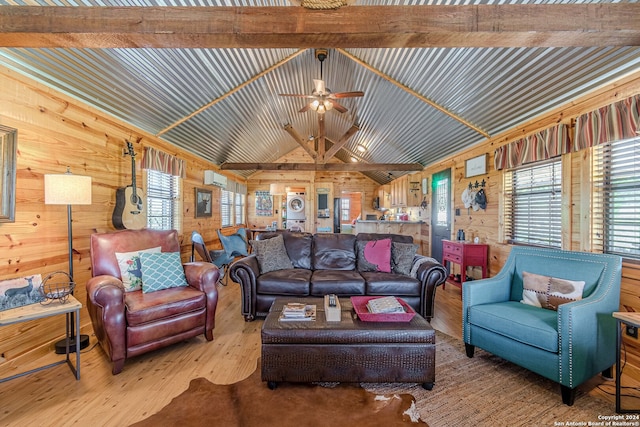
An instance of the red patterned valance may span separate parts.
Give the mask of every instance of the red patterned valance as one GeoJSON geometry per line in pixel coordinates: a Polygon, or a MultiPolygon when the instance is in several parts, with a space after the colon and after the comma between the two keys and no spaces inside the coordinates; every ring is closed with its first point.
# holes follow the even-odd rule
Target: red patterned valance
{"type": "Polygon", "coordinates": [[[577,151],[597,145],[612,141],[628,139],[638,136],[637,131],[640,130],[640,94],[639,94],[579,116],[576,121],[576,132],[573,146],[573,150],[577,151]]]}
{"type": "Polygon", "coordinates": [[[571,151],[571,143],[569,135],[569,127],[565,124],[559,124],[505,145],[495,150],[494,161],[494,166],[497,171],[506,168],[513,168],[531,162],[549,159],[571,151]]]}
{"type": "Polygon", "coordinates": [[[176,157],[150,147],[145,147],[145,149],[142,164],[142,168],[146,169],[150,169],[158,171],[183,178],[186,178],[186,168],[185,161],[176,157]]]}

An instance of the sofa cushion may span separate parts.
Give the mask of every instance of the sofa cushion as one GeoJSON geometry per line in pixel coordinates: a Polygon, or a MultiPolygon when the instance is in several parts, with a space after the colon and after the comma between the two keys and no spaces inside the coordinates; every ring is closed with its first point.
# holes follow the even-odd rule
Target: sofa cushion
{"type": "Polygon", "coordinates": [[[363,278],[357,271],[337,270],[317,270],[312,273],[311,282],[310,294],[316,296],[321,296],[332,293],[338,295],[365,295],[365,282],[363,278]]]}
{"type": "Polygon", "coordinates": [[[188,285],[182,264],[179,252],[167,252],[163,253],[141,253],[140,259],[142,274],[142,289],[143,293],[153,292],[176,287],[184,287],[188,285]]]}
{"type": "Polygon", "coordinates": [[[565,303],[582,299],[582,294],[585,283],[584,281],[574,281],[531,273],[525,271],[523,274],[523,293],[521,303],[552,310],[557,310],[558,306],[565,303]]]}
{"type": "Polygon", "coordinates": [[[409,276],[393,273],[367,272],[361,272],[361,275],[365,281],[365,285],[366,295],[386,295],[409,296],[419,296],[421,291],[421,285],[418,280],[409,276]]]}
{"type": "Polygon", "coordinates": [[[140,260],[140,254],[145,253],[161,253],[161,246],[151,248],[127,252],[115,252],[115,256],[119,267],[121,280],[124,286],[125,292],[129,292],[143,289],[142,288],[142,276],[140,260]]]}
{"type": "Polygon", "coordinates": [[[468,322],[471,324],[523,343],[554,353],[558,352],[557,312],[527,305],[514,301],[479,305],[468,307],[468,322]]]}
{"type": "Polygon", "coordinates": [[[267,273],[273,271],[294,268],[284,246],[284,241],[282,235],[277,236],[266,240],[252,240],[251,243],[253,249],[256,255],[261,274],[267,273]]]}
{"type": "Polygon", "coordinates": [[[391,239],[381,239],[383,240],[363,241],[356,241],[357,255],[357,267],[360,272],[374,271],[390,273],[391,271],[391,239]]]}
{"type": "Polygon", "coordinates": [[[356,250],[355,246],[356,236],[351,234],[315,234],[314,239],[313,255],[312,257],[313,263],[312,265],[314,270],[356,270],[356,250]]]}
{"type": "Polygon", "coordinates": [[[294,268],[299,268],[311,270],[312,266],[311,261],[312,246],[313,240],[313,235],[309,233],[299,233],[289,232],[287,233],[283,233],[285,247],[294,268]]]}
{"type": "Polygon", "coordinates": [[[401,274],[409,276],[411,273],[411,268],[419,245],[411,243],[403,243],[393,242],[391,250],[392,257],[391,262],[392,269],[394,273],[401,274]]]}
{"type": "Polygon", "coordinates": [[[188,286],[183,288],[173,288],[151,293],[135,292],[131,292],[125,293],[125,298],[127,325],[134,326],[156,321],[160,319],[168,319],[189,312],[206,309],[206,295],[202,292],[194,288],[188,286]]]}
{"type": "Polygon", "coordinates": [[[310,293],[310,287],[309,283],[311,278],[312,271],[304,269],[287,269],[274,271],[260,275],[257,279],[256,284],[256,291],[258,294],[283,295],[308,296],[310,293]]]}

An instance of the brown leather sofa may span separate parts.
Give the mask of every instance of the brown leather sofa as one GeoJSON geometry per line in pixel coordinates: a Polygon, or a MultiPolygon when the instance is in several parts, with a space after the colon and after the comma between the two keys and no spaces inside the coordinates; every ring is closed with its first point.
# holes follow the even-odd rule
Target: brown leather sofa
{"type": "Polygon", "coordinates": [[[181,252],[176,230],[165,231],[145,229],[141,230],[126,230],[109,233],[97,233],[90,236],[90,248],[92,277],[87,283],[87,306],[94,330],[101,346],[113,364],[112,371],[114,375],[122,371],[126,359],[151,351],[203,334],[208,341],[212,341],[218,295],[216,284],[219,272],[215,265],[203,262],[194,262],[183,264],[188,286],[166,289],[144,294],[141,290],[125,292],[120,269],[115,253],[131,252],[160,246],[162,252],[181,252]]]}
{"type": "Polygon", "coordinates": [[[415,278],[409,275],[379,272],[359,272],[357,266],[356,240],[370,241],[391,238],[392,242],[405,243],[413,243],[413,238],[409,236],[389,234],[361,233],[357,235],[321,233],[316,234],[287,232],[277,232],[260,233],[256,240],[272,238],[279,234],[283,235],[285,248],[294,268],[268,272],[261,275],[256,255],[252,254],[234,263],[230,268],[230,277],[241,286],[242,299],[241,312],[247,322],[266,316],[275,298],[281,296],[299,297],[310,296],[317,297],[332,293],[342,297],[362,295],[396,296],[403,299],[429,322],[433,316],[433,308],[436,287],[444,282],[447,273],[444,267],[437,261],[420,255],[415,256],[413,262],[420,264],[415,278]]]}

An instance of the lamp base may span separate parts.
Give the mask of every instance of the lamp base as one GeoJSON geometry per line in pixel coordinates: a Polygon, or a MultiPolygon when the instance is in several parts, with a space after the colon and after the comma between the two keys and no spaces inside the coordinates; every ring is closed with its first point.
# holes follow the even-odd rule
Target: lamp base
{"type": "MultiPolygon", "coordinates": [[[[66,347],[67,339],[69,342],[69,353],[75,353],[76,349],[76,342],[75,337],[67,338],[63,339],[55,343],[55,354],[66,354],[66,347]]],[[[89,335],[80,335],[80,348],[81,350],[89,346],[89,335]]]]}

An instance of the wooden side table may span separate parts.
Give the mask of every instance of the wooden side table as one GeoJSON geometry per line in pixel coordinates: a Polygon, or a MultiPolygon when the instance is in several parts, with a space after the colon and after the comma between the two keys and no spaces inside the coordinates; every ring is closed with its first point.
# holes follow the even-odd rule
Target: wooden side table
{"type": "Polygon", "coordinates": [[[66,359],[62,360],[18,374],[0,379],[0,383],[65,363],[67,363],[78,381],[80,378],[80,311],[82,304],[70,294],[68,299],[65,303],[55,300],[46,305],[38,304],[31,304],[4,311],[0,311],[0,326],[3,326],[26,321],[39,319],[61,314],[66,314],[66,334],[67,340],[66,359]],[[76,360],[74,366],[70,359],[69,339],[72,329],[71,327],[70,314],[75,311],[75,330],[76,334],[75,339],[75,346],[76,360]]]}
{"type": "Polygon", "coordinates": [[[461,288],[466,279],[466,268],[469,266],[480,266],[482,269],[482,278],[488,278],[488,245],[484,244],[478,244],[465,241],[443,240],[443,266],[447,266],[447,262],[459,264],[461,268],[460,282],[446,280],[443,284],[443,290],[447,282],[461,288]]]}
{"type": "Polygon", "coordinates": [[[621,356],[622,334],[622,323],[638,328],[640,328],[640,312],[615,312],[611,315],[616,319],[617,332],[616,337],[616,391],[615,395],[616,405],[616,413],[634,413],[638,412],[638,409],[630,410],[621,408],[621,376],[622,372],[621,367],[621,356]]]}

